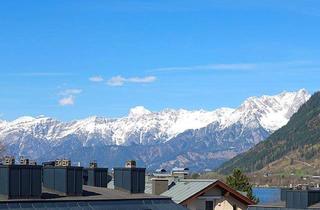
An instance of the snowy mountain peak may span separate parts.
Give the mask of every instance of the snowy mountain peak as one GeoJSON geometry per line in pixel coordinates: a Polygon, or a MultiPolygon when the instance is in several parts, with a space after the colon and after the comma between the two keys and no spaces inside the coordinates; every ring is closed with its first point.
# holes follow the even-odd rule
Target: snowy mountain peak
{"type": "Polygon", "coordinates": [[[137,117],[145,115],[147,115],[153,113],[144,107],[142,106],[137,106],[135,107],[130,109],[129,113],[129,117],[137,117]]]}
{"type": "Polygon", "coordinates": [[[36,118],[29,116],[23,116],[21,117],[20,117],[13,121],[14,123],[18,124],[19,123],[23,123],[32,121],[36,119],[36,118]]]}
{"type": "Polygon", "coordinates": [[[230,119],[224,127],[226,127],[234,123],[239,122],[253,126],[261,126],[267,130],[272,132],[278,129],[287,123],[292,115],[298,110],[300,106],[304,103],[310,98],[310,94],[304,89],[302,89],[296,92],[283,92],[277,95],[272,96],[264,95],[260,97],[251,97],[245,100],[243,104],[231,114],[230,119]],[[256,123],[252,123],[254,120],[256,123]]]}
{"type": "Polygon", "coordinates": [[[18,156],[22,155],[31,157],[40,160],[48,160],[59,157],[69,157],[76,161],[90,162],[93,158],[103,163],[113,164],[119,160],[136,159],[150,166],[159,168],[159,162],[167,166],[182,166],[211,167],[223,159],[228,159],[241,152],[245,151],[255,144],[263,140],[274,131],[287,123],[290,118],[310,96],[305,89],[294,92],[283,92],[277,95],[271,96],[251,97],[246,100],[236,109],[224,108],[208,111],[202,109],[193,111],[182,109],[168,109],[158,112],[152,112],[141,106],[135,107],[130,110],[128,116],[111,119],[95,116],[69,122],[63,122],[43,116],[33,117],[22,117],[12,121],[0,121],[0,142],[6,146],[6,150],[9,154],[18,156]]]}
{"type": "Polygon", "coordinates": [[[7,136],[18,135],[17,139],[27,136],[32,136],[52,142],[59,142],[71,136],[78,136],[83,145],[91,144],[93,140],[103,142],[103,144],[112,145],[149,144],[166,142],[189,129],[193,130],[203,128],[212,123],[217,124],[221,130],[236,124],[240,124],[246,127],[255,128],[261,127],[270,132],[272,132],[286,124],[292,115],[297,111],[300,106],[308,100],[310,96],[306,90],[302,89],[296,92],[283,92],[277,95],[273,96],[250,97],[236,109],[226,108],[222,108],[211,111],[201,110],[190,111],[183,109],[168,109],[158,112],[152,112],[141,105],[130,109],[128,117],[112,119],[94,116],[84,119],[71,122],[63,122],[42,116],[36,118],[25,116],[10,122],[4,121],[0,124],[0,140],[7,136]]]}

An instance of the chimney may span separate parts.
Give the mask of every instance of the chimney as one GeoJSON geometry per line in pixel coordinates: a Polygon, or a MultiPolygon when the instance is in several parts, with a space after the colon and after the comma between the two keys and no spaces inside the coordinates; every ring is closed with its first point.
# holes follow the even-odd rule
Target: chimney
{"type": "Polygon", "coordinates": [[[168,190],[168,181],[167,179],[153,178],[152,180],[151,178],[152,184],[152,194],[157,195],[159,195],[168,190]]]}
{"type": "Polygon", "coordinates": [[[137,168],[136,166],[136,162],[132,160],[128,161],[127,161],[124,168],[114,168],[114,183],[115,189],[125,191],[131,193],[144,193],[145,189],[145,168],[137,168]]]}
{"type": "Polygon", "coordinates": [[[97,162],[95,161],[91,162],[90,161],[89,168],[84,169],[83,180],[84,178],[84,184],[86,185],[98,187],[107,187],[108,181],[108,168],[98,168],[97,162]]]}
{"type": "Polygon", "coordinates": [[[173,168],[171,174],[173,175],[171,176],[177,177],[183,179],[185,179],[189,174],[189,168],[175,168],[177,167],[173,168]]]}
{"type": "Polygon", "coordinates": [[[41,197],[42,187],[41,189],[42,171],[42,167],[40,166],[24,164],[14,165],[14,158],[8,156],[4,158],[3,165],[0,165],[0,196],[9,199],[27,199],[34,198],[38,199],[41,197]]]}
{"type": "Polygon", "coordinates": [[[5,156],[4,158],[3,165],[14,165],[15,163],[15,158],[12,156],[5,156]]]}
{"type": "Polygon", "coordinates": [[[54,161],[54,165],[52,166],[51,162],[43,166],[43,187],[50,191],[51,191],[59,195],[66,196],[78,196],[82,195],[83,173],[83,167],[71,166],[71,161],[64,159],[62,160],[58,160],[54,161]]]}
{"type": "Polygon", "coordinates": [[[136,168],[136,161],[134,160],[129,160],[127,161],[126,162],[125,167],[128,168],[136,168]]]}
{"type": "Polygon", "coordinates": [[[24,157],[25,156],[21,156],[20,159],[20,165],[29,165],[29,159],[24,157]]]}
{"type": "Polygon", "coordinates": [[[60,159],[55,161],[55,166],[64,167],[72,166],[71,165],[71,161],[67,159],[60,159]]]}
{"type": "Polygon", "coordinates": [[[97,168],[97,166],[98,166],[96,161],[92,161],[91,163],[90,161],[89,168],[97,168]]]}
{"type": "Polygon", "coordinates": [[[286,202],[286,208],[295,209],[306,209],[310,206],[320,201],[320,191],[318,190],[285,190],[284,192],[283,190],[282,200],[285,200],[286,202]]]}
{"type": "Polygon", "coordinates": [[[37,164],[38,163],[34,160],[29,160],[29,165],[31,165],[36,166],[37,164]]]}

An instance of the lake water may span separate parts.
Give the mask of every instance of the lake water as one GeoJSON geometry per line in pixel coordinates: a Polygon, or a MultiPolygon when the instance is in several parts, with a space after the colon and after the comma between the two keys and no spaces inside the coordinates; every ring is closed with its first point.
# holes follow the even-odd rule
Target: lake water
{"type": "Polygon", "coordinates": [[[258,188],[253,188],[253,194],[257,197],[259,198],[260,204],[264,204],[278,202],[280,201],[280,199],[281,192],[280,188],[262,188],[256,187],[258,188]]]}

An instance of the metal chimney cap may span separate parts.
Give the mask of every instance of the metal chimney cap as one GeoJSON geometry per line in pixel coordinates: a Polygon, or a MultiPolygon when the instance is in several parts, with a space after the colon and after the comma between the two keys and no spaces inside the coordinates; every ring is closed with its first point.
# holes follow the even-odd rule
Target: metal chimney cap
{"type": "Polygon", "coordinates": [[[95,160],[91,162],[90,161],[89,168],[97,168],[98,166],[97,162],[95,160]]]}
{"type": "Polygon", "coordinates": [[[15,157],[13,156],[5,156],[3,159],[2,164],[5,165],[14,165],[15,163],[15,157]]]}
{"type": "Polygon", "coordinates": [[[127,161],[126,162],[125,167],[128,168],[136,168],[136,161],[134,160],[129,160],[127,161]]]}

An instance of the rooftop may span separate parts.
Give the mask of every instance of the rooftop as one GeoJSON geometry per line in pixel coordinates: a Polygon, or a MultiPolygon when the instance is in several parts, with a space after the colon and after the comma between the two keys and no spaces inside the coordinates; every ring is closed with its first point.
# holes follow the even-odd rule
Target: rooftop
{"type": "Polygon", "coordinates": [[[83,195],[81,196],[61,196],[50,191],[45,188],[43,188],[42,193],[42,197],[40,198],[26,199],[12,199],[0,198],[0,203],[3,202],[29,201],[81,201],[104,200],[102,201],[111,200],[147,200],[154,199],[161,200],[169,199],[168,197],[156,195],[140,193],[141,194],[131,194],[123,191],[111,189],[106,188],[83,185],[83,195]]]}
{"type": "MultiPolygon", "coordinates": [[[[249,209],[249,210],[254,209],[256,210],[263,209],[269,208],[268,209],[286,210],[290,208],[286,208],[286,202],[284,201],[279,201],[279,202],[267,204],[263,204],[251,205],[249,209]]],[[[314,204],[306,208],[307,209],[320,209],[320,202],[315,204],[314,204]]],[[[300,208],[299,210],[304,210],[300,208]]],[[[291,207],[290,210],[292,209],[291,207]]]]}
{"type": "Polygon", "coordinates": [[[204,180],[198,179],[194,180],[190,179],[185,179],[177,182],[176,185],[169,190],[163,193],[162,195],[165,196],[171,197],[174,202],[179,203],[180,203],[194,195],[196,193],[202,190],[215,183],[218,180],[212,179],[214,180],[204,180]]]}
{"type": "Polygon", "coordinates": [[[298,210],[309,209],[320,209],[320,196],[320,191],[317,189],[300,190],[296,189],[288,189],[284,188],[282,189],[281,190],[281,202],[280,200],[276,202],[269,203],[265,203],[254,205],[249,206],[248,210],[257,210],[268,209],[273,210],[271,209],[279,210],[300,209],[298,210]]]}
{"type": "Polygon", "coordinates": [[[176,204],[168,197],[148,194],[132,194],[117,190],[111,190],[111,189],[88,186],[83,185],[83,196],[60,196],[44,189],[43,191],[42,198],[38,199],[0,199],[0,209],[73,209],[88,209],[92,210],[96,209],[115,210],[138,210],[142,209],[155,210],[161,209],[180,210],[187,210],[183,207],[176,204]]]}
{"type": "Polygon", "coordinates": [[[174,202],[179,204],[183,204],[188,200],[198,196],[203,193],[204,193],[212,188],[216,187],[221,188],[225,191],[226,191],[239,200],[240,200],[244,203],[250,205],[254,204],[254,202],[239,192],[231,188],[222,182],[216,179],[203,179],[205,180],[199,179],[182,179],[184,180],[179,180],[174,186],[167,191],[161,194],[161,195],[171,197],[174,202]]]}

